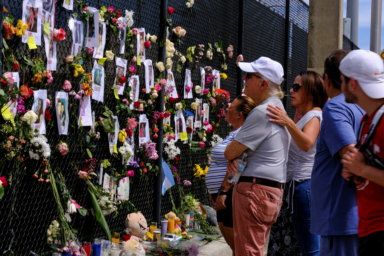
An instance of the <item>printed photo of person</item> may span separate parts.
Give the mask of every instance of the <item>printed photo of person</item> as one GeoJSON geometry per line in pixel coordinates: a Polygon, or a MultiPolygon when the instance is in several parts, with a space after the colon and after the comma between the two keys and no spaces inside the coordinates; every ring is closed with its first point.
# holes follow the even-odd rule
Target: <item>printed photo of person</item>
{"type": "Polygon", "coordinates": [[[38,117],[35,123],[41,123],[41,122],[44,118],[44,107],[43,103],[44,103],[43,99],[39,98],[35,99],[33,106],[34,105],[33,111],[35,112],[38,117]]]}
{"type": "Polygon", "coordinates": [[[136,92],[138,83],[137,77],[135,76],[134,76],[130,78],[130,80],[129,84],[131,88],[130,93],[130,100],[134,102],[135,101],[137,100],[136,96],[136,92]]]}
{"type": "Polygon", "coordinates": [[[146,32],[143,31],[139,32],[139,36],[140,40],[139,42],[140,48],[139,55],[143,57],[146,55],[144,55],[145,53],[145,49],[144,45],[145,37],[145,33],[146,32]]]}
{"type": "Polygon", "coordinates": [[[94,75],[93,73],[94,79],[94,84],[100,86],[101,86],[101,82],[102,72],[100,68],[96,67],[94,70],[94,75]]]}
{"type": "Polygon", "coordinates": [[[57,98],[56,101],[56,105],[58,116],[59,122],[58,122],[60,126],[59,128],[60,130],[64,129],[66,122],[66,115],[67,113],[65,111],[67,107],[67,100],[64,98],[57,98]]]}
{"type": "Polygon", "coordinates": [[[120,83],[120,79],[119,78],[125,75],[125,71],[124,67],[120,66],[117,66],[116,69],[116,84],[118,85],[122,85],[122,83],[120,83]]]}
{"type": "Polygon", "coordinates": [[[88,23],[88,37],[90,38],[94,38],[96,36],[95,33],[94,18],[94,17],[92,14],[89,18],[88,23]]]}
{"type": "Polygon", "coordinates": [[[43,3],[43,10],[47,12],[51,13],[53,12],[54,0],[44,0],[42,1],[43,3]]]}
{"type": "Polygon", "coordinates": [[[28,6],[26,7],[25,18],[26,22],[28,26],[28,31],[35,33],[37,32],[37,26],[38,12],[38,8],[30,7],[32,6],[28,6]]]}
{"type": "Polygon", "coordinates": [[[144,138],[146,137],[146,122],[141,122],[139,126],[139,137],[144,138]]]}
{"type": "Polygon", "coordinates": [[[82,23],[80,22],[76,22],[75,25],[75,37],[74,42],[77,44],[81,44],[81,40],[82,28],[82,23]]]}

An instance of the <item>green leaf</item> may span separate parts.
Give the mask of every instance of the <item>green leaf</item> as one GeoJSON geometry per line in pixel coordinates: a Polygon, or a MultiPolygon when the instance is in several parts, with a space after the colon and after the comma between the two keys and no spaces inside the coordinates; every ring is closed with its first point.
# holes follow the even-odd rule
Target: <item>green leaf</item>
{"type": "Polygon", "coordinates": [[[0,190],[0,199],[2,199],[4,195],[4,189],[1,185],[0,190]]]}
{"type": "Polygon", "coordinates": [[[86,216],[88,213],[87,209],[83,208],[79,208],[78,210],[77,208],[78,213],[82,216],[86,216]]]}
{"type": "MultiPolygon", "coordinates": [[[[98,205],[97,199],[91,187],[89,187],[88,190],[88,191],[90,195],[93,207],[95,213],[95,217],[97,221],[100,225],[101,227],[104,231],[107,236],[108,240],[111,240],[111,233],[108,225],[103,214],[99,204],[98,205]]],[[[90,184],[89,184],[88,182],[89,186],[91,186],[90,184]]]]}

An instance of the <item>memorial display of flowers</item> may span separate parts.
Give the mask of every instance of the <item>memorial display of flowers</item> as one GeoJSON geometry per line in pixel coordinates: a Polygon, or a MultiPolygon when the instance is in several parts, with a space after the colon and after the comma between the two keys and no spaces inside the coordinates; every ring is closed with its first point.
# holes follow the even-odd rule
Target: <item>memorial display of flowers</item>
{"type": "MultiPolygon", "coordinates": [[[[125,191],[119,181],[128,177],[130,183],[139,182],[138,177],[158,176],[162,165],[158,160],[164,158],[178,184],[182,184],[186,187],[192,186],[191,177],[203,178],[208,172],[207,162],[194,164],[186,174],[180,172],[180,159],[192,152],[199,152],[203,156],[207,156],[211,148],[223,140],[216,133],[217,129],[224,120],[225,110],[230,99],[229,93],[220,88],[220,81],[228,78],[227,74],[220,73],[219,69],[226,70],[229,56],[233,53],[233,46],[228,46],[225,52],[223,42],[189,45],[185,40],[188,36],[187,30],[181,26],[167,23],[168,37],[164,40],[150,33],[150,28],[134,28],[134,11],[120,10],[112,6],[96,8],[88,5],[83,1],[76,1],[75,10],[78,15],[74,15],[68,23],[68,28],[56,28],[45,21],[43,31],[40,36],[21,20],[15,21],[11,14],[6,14],[3,19],[4,55],[5,63],[0,85],[1,120],[0,125],[0,149],[3,156],[0,176],[0,199],[4,197],[5,186],[10,191],[15,180],[23,175],[30,175],[43,186],[49,186],[56,205],[57,217],[46,225],[47,243],[57,252],[75,255],[84,255],[71,222],[71,215],[78,213],[82,216],[90,213],[102,228],[107,238],[112,238],[105,216],[117,212],[122,202],[118,198],[125,191]],[[71,195],[63,176],[64,171],[78,177],[88,193],[92,211],[82,208],[71,195]],[[109,49],[99,49],[102,41],[94,43],[85,31],[77,33],[75,23],[78,29],[90,29],[94,24],[106,26],[106,32],[95,37],[104,38],[109,49]],[[14,35],[25,43],[32,54],[19,57],[10,46],[14,35]],[[166,48],[164,61],[150,59],[153,46],[166,48]],[[59,44],[68,43],[70,39],[73,46],[65,48],[65,59],[58,59],[56,52],[59,44]],[[210,60],[219,57],[220,66],[215,69],[199,66],[205,60],[210,60]],[[179,81],[186,69],[195,74],[190,76],[190,81],[179,81]],[[4,163],[15,162],[14,170],[7,170],[4,163]],[[65,75],[55,72],[59,68],[65,67],[65,75]],[[188,45],[184,53],[180,47],[181,43],[188,45]],[[77,36],[81,36],[82,43],[76,44],[77,36]],[[201,67],[205,72],[196,79],[201,67]],[[62,169],[59,164],[65,162],[66,169],[62,169]],[[44,51],[35,51],[40,47],[46,47],[44,51]],[[27,160],[31,165],[21,167],[27,160]],[[42,37],[45,41],[44,45],[39,42],[42,37]]],[[[193,8],[194,0],[187,0],[185,8],[193,8]]],[[[170,6],[167,14],[172,15],[175,10],[170,6]]]]}

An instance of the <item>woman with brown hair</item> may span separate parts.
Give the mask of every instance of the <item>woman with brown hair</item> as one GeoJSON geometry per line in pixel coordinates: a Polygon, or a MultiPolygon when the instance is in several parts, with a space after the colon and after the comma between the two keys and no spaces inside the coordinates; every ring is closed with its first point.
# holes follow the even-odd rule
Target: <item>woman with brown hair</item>
{"type": "Polygon", "coordinates": [[[290,91],[290,95],[291,105],[296,108],[299,117],[298,120],[292,120],[285,111],[275,106],[268,106],[270,121],[278,124],[287,128],[292,137],[287,166],[287,180],[290,181],[288,189],[288,200],[290,208],[293,214],[293,224],[296,236],[299,242],[303,255],[319,255],[320,241],[318,236],[310,233],[310,198],[311,176],[316,150],[316,142],[319,134],[322,117],[321,109],[327,100],[327,96],[321,76],[317,73],[313,71],[306,71],[300,73],[295,79],[290,91]]]}

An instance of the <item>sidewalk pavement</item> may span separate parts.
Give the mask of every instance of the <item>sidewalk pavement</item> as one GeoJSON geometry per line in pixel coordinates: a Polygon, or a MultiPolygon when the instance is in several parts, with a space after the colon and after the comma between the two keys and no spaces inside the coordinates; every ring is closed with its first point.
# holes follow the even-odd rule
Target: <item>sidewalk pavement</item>
{"type": "Polygon", "coordinates": [[[223,237],[220,238],[212,241],[199,248],[199,256],[232,256],[232,251],[228,244],[225,241],[223,237]]]}

